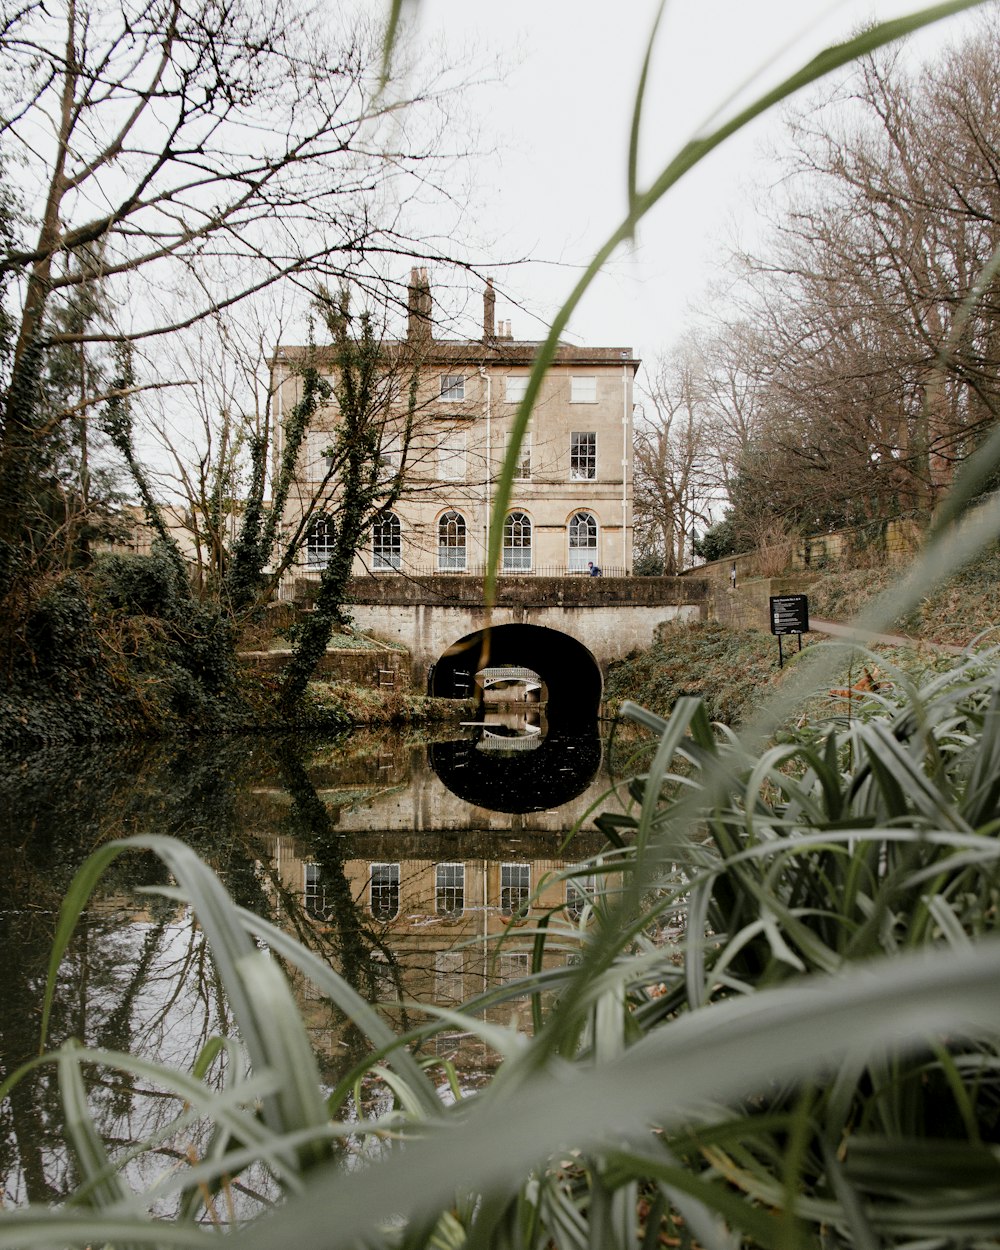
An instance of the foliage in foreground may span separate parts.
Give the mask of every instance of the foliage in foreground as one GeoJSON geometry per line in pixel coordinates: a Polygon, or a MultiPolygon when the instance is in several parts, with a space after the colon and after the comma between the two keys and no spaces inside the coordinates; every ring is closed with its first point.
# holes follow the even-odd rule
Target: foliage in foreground
{"type": "Polygon", "coordinates": [[[68,1206],[3,1212],[0,1247],[51,1243],[197,1246],[224,1229],[248,1245],[371,1246],[639,1247],[682,1225],[703,1247],[996,1246],[1000,1214],[1000,1011],[995,992],[1000,950],[993,935],[1000,896],[1000,655],[991,651],[890,700],[878,695],[849,726],[821,725],[757,753],[707,718],[698,699],[682,698],[668,721],[630,706],[627,715],[653,732],[653,760],[632,779],[623,809],[599,818],[609,848],[577,872],[597,874],[598,888],[580,926],[555,913],[537,930],[534,972],[398,1037],[338,973],[285,933],[234,905],[215,876],[188,847],[157,836],[102,845],[81,869],[63,908],[49,976],[49,996],[74,925],[100,875],[127,848],[152,850],[178,883],[162,892],[193,907],[209,944],[240,1035],[210,1042],[191,1073],[148,1058],[62,1046],[34,1063],[55,1068],[81,1184],[68,1206]],[[324,1088],[281,964],[299,969],[368,1038],[368,1056],[331,1091],[324,1088]],[[114,1074],[128,1074],[175,1102],[176,1114],[152,1139],[126,1146],[101,1142],[88,1095],[114,1074]],[[457,1027],[478,1035],[504,1057],[493,1082],[476,1095],[441,1080],[433,1037],[457,1027]],[[534,1009],[532,1037],[485,1022],[485,1007],[527,995],[534,1009]],[[358,1120],[355,1090],[371,1079],[385,1082],[393,1107],[376,1121],[358,1120]],[[184,1164],[156,1160],[164,1142],[203,1142],[184,1164]],[[153,1162],[151,1184],[134,1185],[137,1159],[153,1162]],[[576,962],[545,960],[546,953],[576,952],[576,962]]]}

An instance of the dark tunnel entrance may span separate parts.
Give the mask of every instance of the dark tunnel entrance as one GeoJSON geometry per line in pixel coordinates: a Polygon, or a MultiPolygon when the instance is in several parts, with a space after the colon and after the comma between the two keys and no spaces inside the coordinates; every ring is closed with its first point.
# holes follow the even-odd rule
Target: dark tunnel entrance
{"type": "Polygon", "coordinates": [[[476,694],[475,674],[486,667],[517,666],[528,668],[538,674],[547,690],[547,720],[552,728],[580,727],[596,724],[602,691],[602,678],[599,666],[588,649],[571,636],[553,629],[531,625],[502,625],[466,636],[447,650],[434,666],[429,676],[428,693],[442,697],[465,697],[476,694]]]}

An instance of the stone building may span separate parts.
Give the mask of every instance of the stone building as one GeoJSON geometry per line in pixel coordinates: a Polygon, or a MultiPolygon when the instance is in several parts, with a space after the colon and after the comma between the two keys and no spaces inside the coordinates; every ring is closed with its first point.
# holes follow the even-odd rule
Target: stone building
{"type": "MultiPolygon", "coordinates": [[[[483,338],[472,340],[435,337],[433,297],[426,268],[411,270],[407,336],[385,342],[387,368],[395,369],[395,416],[387,423],[381,454],[388,475],[400,466],[406,487],[391,512],[379,519],[357,557],[355,572],[482,574],[485,565],[495,484],[510,443],[512,427],[540,342],[514,340],[509,320],[497,322],[491,281],[483,294],[483,338]],[[404,450],[400,428],[412,377],[417,383],[412,436],[404,450]]],[[[544,381],[520,450],[511,502],[503,521],[501,571],[508,574],[586,575],[595,564],[607,575],[628,575],[632,564],[632,392],[638,363],[629,347],[576,347],[562,344],[544,381]]],[[[337,409],[334,401],[325,406],[306,438],[297,478],[285,512],[286,525],[294,527],[313,514],[306,541],[287,583],[324,566],[329,536],[324,513],[326,471],[337,409]]],[[[272,362],[278,434],[275,455],[281,457],[281,419],[299,399],[305,347],[278,346],[272,362]]],[[[311,359],[333,373],[332,354],[315,348],[311,359]]]]}

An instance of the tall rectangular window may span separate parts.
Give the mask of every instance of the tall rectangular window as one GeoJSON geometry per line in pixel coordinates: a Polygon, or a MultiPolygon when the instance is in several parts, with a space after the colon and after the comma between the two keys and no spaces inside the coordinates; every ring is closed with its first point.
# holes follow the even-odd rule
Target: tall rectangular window
{"type": "Polygon", "coordinates": [[[400,898],[400,867],[398,863],[374,863],[370,869],[370,909],[373,916],[379,919],[388,920],[395,918],[399,914],[400,898]]]}
{"type": "Polygon", "coordinates": [[[571,437],[570,460],[570,474],[571,480],[592,480],[596,478],[596,432],[572,432],[571,437]]]}
{"type": "Polygon", "coordinates": [[[530,864],[502,863],[501,871],[500,908],[503,915],[512,916],[526,910],[530,894],[530,864]]]}
{"type": "Polygon", "coordinates": [[[572,376],[570,382],[570,403],[597,403],[597,376],[572,376]]]}
{"type": "Polygon", "coordinates": [[[566,912],[568,917],[575,920],[580,918],[586,906],[592,902],[596,892],[596,879],[591,873],[583,877],[567,878],[566,883],[566,912]]]}
{"type": "Polygon", "coordinates": [[[318,482],[324,480],[331,469],[333,464],[333,448],[334,436],[332,432],[326,431],[309,431],[306,438],[306,471],[308,480],[318,482]]]}
{"type": "Polygon", "coordinates": [[[461,863],[439,863],[436,867],[436,911],[438,915],[451,916],[460,914],[464,911],[465,901],[465,866],[461,863]]]}
{"type": "Polygon", "coordinates": [[[509,572],[521,572],[530,571],[532,567],[532,526],[530,518],[519,510],[508,515],[504,523],[502,542],[502,569],[509,572]]]}
{"type": "Polygon", "coordinates": [[[401,525],[399,519],[392,513],[388,513],[372,525],[372,567],[374,571],[398,571],[401,567],[401,525]]]}
{"type": "Polygon", "coordinates": [[[467,556],[467,529],[464,516],[453,509],[441,515],[438,524],[438,570],[444,572],[462,571],[466,568],[467,556]]]}
{"type": "Polygon", "coordinates": [[[516,480],[531,480],[531,435],[529,431],[523,437],[518,453],[514,476],[516,480]]]}
{"type": "Polygon", "coordinates": [[[519,403],[525,396],[527,387],[528,379],[527,375],[520,376],[514,375],[508,375],[505,379],[505,394],[504,398],[506,403],[519,403]]]}
{"type": "Polygon", "coordinates": [[[399,1001],[399,986],[388,958],[384,952],[375,950],[370,953],[368,964],[370,994],[372,1001],[377,1002],[399,1001]]]}
{"type": "Polygon", "coordinates": [[[448,481],[464,481],[466,477],[466,432],[452,430],[442,434],[438,446],[437,452],[438,466],[438,479],[448,481]]]}
{"type": "Polygon", "coordinates": [[[435,955],[435,998],[438,1003],[445,1006],[453,1006],[464,1002],[464,953],[460,951],[437,951],[435,955]]]}
{"type": "Polygon", "coordinates": [[[383,482],[389,481],[399,473],[402,463],[402,441],[400,435],[394,435],[386,438],[382,446],[380,454],[380,468],[379,479],[383,482]]]}
{"type": "Polygon", "coordinates": [[[516,951],[501,951],[497,964],[498,979],[501,984],[506,984],[526,978],[530,970],[529,965],[529,953],[516,951]]]}
{"type": "Polygon", "coordinates": [[[440,392],[439,399],[447,401],[465,401],[465,377],[461,375],[453,375],[441,374],[440,379],[440,392]]]}
{"type": "Polygon", "coordinates": [[[304,905],[306,913],[313,918],[325,922],[331,919],[332,908],[328,907],[325,896],[325,890],[321,882],[321,870],[319,864],[309,862],[304,864],[304,905]]]}

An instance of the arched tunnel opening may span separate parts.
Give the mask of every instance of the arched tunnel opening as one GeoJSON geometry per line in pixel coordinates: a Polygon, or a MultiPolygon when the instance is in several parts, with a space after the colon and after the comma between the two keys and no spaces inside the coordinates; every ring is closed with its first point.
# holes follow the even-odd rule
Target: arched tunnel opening
{"type": "Polygon", "coordinates": [[[570,635],[541,626],[507,624],[466,636],[448,648],[433,667],[428,679],[428,692],[439,697],[467,697],[476,693],[475,674],[486,667],[514,666],[528,668],[538,674],[547,690],[547,718],[551,729],[596,725],[603,684],[600,668],[589,650],[570,635]]]}

